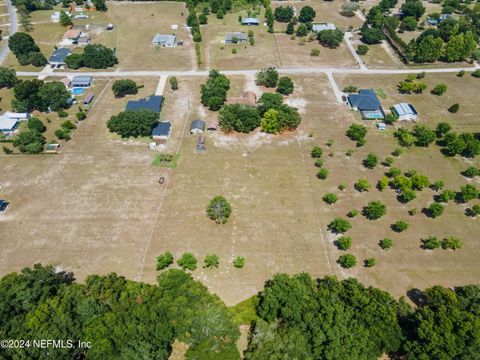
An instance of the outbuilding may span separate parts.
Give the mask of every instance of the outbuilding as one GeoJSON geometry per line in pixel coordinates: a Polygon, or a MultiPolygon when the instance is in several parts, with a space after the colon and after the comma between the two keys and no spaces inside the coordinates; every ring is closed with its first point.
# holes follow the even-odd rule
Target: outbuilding
{"type": "Polygon", "coordinates": [[[9,203],[8,202],[4,200],[0,200],[0,214],[5,213],[9,205],[9,203]]]}
{"type": "Polygon", "coordinates": [[[258,18],[246,17],[244,18],[242,18],[241,21],[242,25],[250,26],[255,25],[259,26],[260,22],[258,18]]]}
{"type": "Polygon", "coordinates": [[[84,105],[91,105],[89,104],[93,101],[94,97],[94,94],[92,93],[88,93],[84,99],[82,103],[84,105]]]}
{"type": "Polygon", "coordinates": [[[74,76],[71,82],[71,86],[74,87],[90,87],[92,84],[92,77],[90,76],[74,76]]]}
{"type": "Polygon", "coordinates": [[[152,40],[152,44],[157,46],[166,47],[175,47],[176,43],[176,36],[173,34],[159,34],[157,33],[152,40]]]}
{"type": "Polygon", "coordinates": [[[241,32],[233,32],[227,34],[224,41],[225,44],[234,44],[246,42],[248,40],[248,36],[245,33],[241,32]]]}
{"type": "Polygon", "coordinates": [[[399,121],[411,121],[416,122],[418,119],[419,114],[418,113],[412,104],[406,103],[398,103],[400,104],[395,104],[391,109],[393,114],[397,117],[399,121]]]}
{"type": "Polygon", "coordinates": [[[318,23],[312,25],[312,31],[315,32],[319,32],[327,30],[336,30],[336,26],[332,23],[318,23]]]}
{"type": "Polygon", "coordinates": [[[204,120],[196,119],[198,120],[194,120],[191,122],[190,131],[191,134],[203,133],[205,130],[205,125],[206,125],[204,120]]]}
{"type": "Polygon", "coordinates": [[[164,122],[158,122],[156,126],[152,129],[152,138],[155,140],[166,140],[169,138],[171,130],[171,123],[166,121],[162,121],[164,122]]]}
{"type": "Polygon", "coordinates": [[[198,151],[202,151],[206,150],[205,143],[205,138],[204,136],[200,136],[197,141],[196,150],[198,151]]]}

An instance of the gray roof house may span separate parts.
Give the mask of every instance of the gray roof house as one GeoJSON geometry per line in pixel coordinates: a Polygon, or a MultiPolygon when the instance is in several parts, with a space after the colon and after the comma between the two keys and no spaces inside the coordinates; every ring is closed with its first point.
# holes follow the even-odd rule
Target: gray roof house
{"type": "Polygon", "coordinates": [[[150,110],[158,113],[162,110],[161,109],[163,102],[163,96],[153,95],[149,96],[149,97],[137,100],[134,100],[128,101],[126,108],[127,111],[134,111],[142,109],[150,110]]]}
{"type": "Polygon", "coordinates": [[[334,24],[330,23],[319,23],[317,24],[313,24],[312,27],[312,31],[315,32],[320,32],[326,30],[335,30],[336,28],[336,26],[334,24]]]}
{"type": "Polygon", "coordinates": [[[252,26],[253,25],[259,25],[260,23],[260,22],[258,18],[244,17],[246,18],[242,18],[241,21],[242,25],[252,26]]]}
{"type": "Polygon", "coordinates": [[[92,84],[92,77],[90,76],[74,76],[71,82],[71,86],[74,87],[90,87],[92,84]]]}
{"type": "Polygon", "coordinates": [[[202,133],[204,132],[205,128],[206,125],[204,120],[200,120],[198,119],[192,121],[190,127],[190,132],[191,134],[202,133]]]}
{"type": "Polygon", "coordinates": [[[246,42],[248,39],[248,35],[242,32],[234,32],[232,33],[228,33],[225,38],[225,44],[235,44],[243,42],[246,42]]]}
{"type": "Polygon", "coordinates": [[[169,122],[158,122],[152,130],[152,137],[154,140],[157,139],[161,140],[169,138],[171,129],[171,123],[169,122]]]}
{"type": "Polygon", "coordinates": [[[158,34],[158,33],[153,37],[152,42],[152,44],[157,46],[166,47],[174,47],[176,44],[176,36],[173,34],[158,34]]]}
{"type": "Polygon", "coordinates": [[[351,108],[359,111],[364,119],[384,119],[385,115],[380,102],[378,98],[373,89],[361,89],[358,94],[348,94],[348,102],[351,108]]]}
{"type": "Polygon", "coordinates": [[[71,54],[71,53],[70,49],[66,48],[57,48],[53,53],[48,59],[49,64],[61,65],[65,64],[65,60],[67,56],[71,54]]]}

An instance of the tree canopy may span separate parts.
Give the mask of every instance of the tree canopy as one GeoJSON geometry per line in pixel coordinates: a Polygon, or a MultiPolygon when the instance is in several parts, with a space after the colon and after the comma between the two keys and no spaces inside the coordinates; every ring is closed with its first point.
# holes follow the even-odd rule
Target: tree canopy
{"type": "Polygon", "coordinates": [[[201,101],[204,106],[208,106],[210,110],[214,111],[219,110],[226,100],[228,91],[230,87],[230,81],[227,77],[216,70],[211,70],[208,78],[206,83],[201,85],[201,101]]]}
{"type": "Polygon", "coordinates": [[[146,136],[150,136],[153,128],[158,120],[158,114],[153,111],[144,109],[142,109],[135,111],[125,111],[111,117],[107,124],[109,130],[118,134],[124,138],[146,136]]]}

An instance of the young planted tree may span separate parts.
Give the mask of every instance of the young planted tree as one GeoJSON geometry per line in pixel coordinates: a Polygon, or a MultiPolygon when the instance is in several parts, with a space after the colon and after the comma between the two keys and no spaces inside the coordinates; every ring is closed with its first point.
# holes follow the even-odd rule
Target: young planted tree
{"type": "Polygon", "coordinates": [[[219,264],[219,259],[218,255],[214,254],[209,254],[208,256],[207,254],[204,260],[204,268],[218,268],[219,264]]]}
{"type": "Polygon", "coordinates": [[[178,82],[176,77],[175,76],[171,76],[169,80],[170,84],[172,90],[178,90],[178,82]]]}
{"type": "Polygon", "coordinates": [[[440,241],[437,237],[433,236],[430,236],[426,239],[422,240],[422,247],[427,250],[431,250],[439,248],[441,246],[441,242],[440,241]]]}
{"type": "Polygon", "coordinates": [[[364,159],[362,163],[363,163],[364,166],[370,169],[373,169],[378,163],[378,159],[377,155],[371,153],[369,154],[368,154],[366,159],[364,159]]]}
{"type": "Polygon", "coordinates": [[[436,218],[443,214],[444,210],[444,206],[441,204],[437,202],[433,202],[427,209],[426,207],[426,212],[429,217],[436,218]]]}
{"type": "Polygon", "coordinates": [[[116,98],[119,98],[123,97],[127,95],[133,95],[138,93],[138,87],[135,81],[128,79],[120,79],[122,80],[117,80],[113,83],[112,87],[112,91],[116,98]]]}
{"type": "Polygon", "coordinates": [[[281,94],[285,95],[289,95],[293,93],[294,89],[294,84],[290,77],[280,77],[278,81],[277,89],[276,91],[281,94]]]}
{"type": "Polygon", "coordinates": [[[367,191],[371,188],[371,184],[365,179],[359,179],[357,183],[354,184],[354,187],[357,191],[362,192],[367,191]]]}
{"type": "Polygon", "coordinates": [[[238,256],[234,259],[233,264],[235,268],[242,268],[244,267],[245,259],[245,258],[241,256],[238,256]]]}
{"type": "Polygon", "coordinates": [[[344,236],[340,236],[337,241],[337,245],[338,249],[345,251],[349,249],[351,247],[352,243],[352,238],[350,237],[344,236]]]}
{"type": "Polygon", "coordinates": [[[396,232],[402,232],[408,229],[409,225],[404,221],[400,220],[391,225],[392,230],[396,232]]]}
{"type": "Polygon", "coordinates": [[[343,269],[344,268],[348,269],[355,266],[357,262],[357,260],[355,256],[351,254],[347,254],[340,256],[338,260],[337,261],[343,269]]]}
{"type": "Polygon", "coordinates": [[[187,270],[194,271],[197,267],[197,261],[195,257],[194,257],[192,253],[184,253],[177,261],[177,265],[181,267],[183,270],[187,270]]]}
{"type": "Polygon", "coordinates": [[[351,229],[351,224],[346,220],[342,218],[338,217],[329,223],[328,228],[331,231],[335,233],[344,233],[351,229]]]}
{"type": "Polygon", "coordinates": [[[166,253],[159,255],[156,259],[156,270],[162,270],[170,266],[173,262],[173,256],[170,252],[166,252],[166,253]]]}
{"type": "Polygon", "coordinates": [[[322,198],[323,201],[328,204],[333,204],[337,202],[338,198],[338,196],[336,194],[332,193],[326,193],[322,198]]]}
{"type": "Polygon", "coordinates": [[[384,215],[386,214],[386,206],[382,203],[378,201],[372,201],[368,203],[368,205],[363,208],[362,213],[367,219],[371,220],[375,220],[380,218],[384,215]]]}
{"type": "Polygon", "coordinates": [[[325,180],[328,176],[328,169],[324,168],[321,168],[317,173],[317,178],[322,179],[320,180],[325,180]]]}
{"type": "Polygon", "coordinates": [[[392,240],[388,238],[385,238],[379,241],[379,245],[382,249],[387,250],[389,250],[393,245],[393,240],[392,240]]]}
{"type": "Polygon", "coordinates": [[[311,153],[311,157],[314,158],[321,158],[323,154],[323,151],[321,147],[317,146],[316,146],[312,148],[311,153]]]}
{"type": "Polygon", "coordinates": [[[209,203],[207,207],[207,214],[209,218],[213,220],[218,224],[225,224],[229,218],[231,214],[232,210],[230,205],[224,197],[220,196],[215,196],[209,203]]]}

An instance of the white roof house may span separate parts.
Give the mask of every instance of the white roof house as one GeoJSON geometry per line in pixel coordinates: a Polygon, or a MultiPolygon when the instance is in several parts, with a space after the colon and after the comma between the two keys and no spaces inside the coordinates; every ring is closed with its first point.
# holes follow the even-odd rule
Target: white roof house
{"type": "Polygon", "coordinates": [[[12,119],[4,115],[0,116],[0,132],[4,133],[5,134],[10,134],[14,132],[17,128],[19,123],[17,119],[12,119]]]}
{"type": "Polygon", "coordinates": [[[319,23],[317,24],[313,24],[312,27],[312,31],[315,32],[320,32],[326,30],[336,30],[336,26],[334,24],[330,23],[319,23]]]}
{"type": "Polygon", "coordinates": [[[166,47],[174,47],[176,44],[176,36],[173,34],[158,34],[158,33],[153,37],[152,42],[152,44],[157,46],[166,47]]]}
{"type": "Polygon", "coordinates": [[[11,119],[14,119],[18,121],[26,121],[30,118],[30,114],[28,113],[18,113],[7,111],[1,116],[7,117],[11,119]]]}
{"type": "Polygon", "coordinates": [[[398,103],[400,104],[395,104],[392,108],[392,112],[397,116],[399,121],[417,121],[419,115],[415,108],[414,108],[412,104],[404,103],[398,103]]]}

